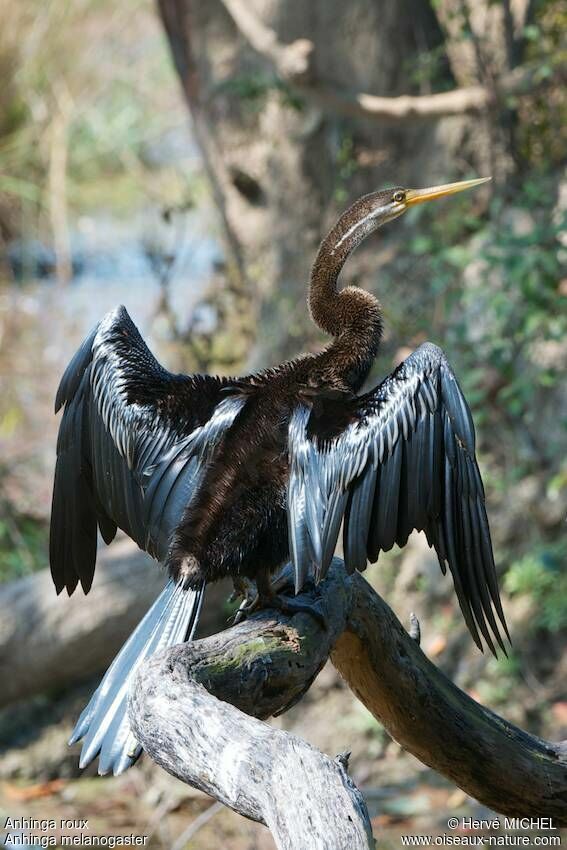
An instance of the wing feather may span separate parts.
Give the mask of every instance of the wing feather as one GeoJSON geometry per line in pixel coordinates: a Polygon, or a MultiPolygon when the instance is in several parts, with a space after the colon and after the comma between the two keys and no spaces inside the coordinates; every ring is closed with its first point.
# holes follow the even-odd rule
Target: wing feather
{"type": "MultiPolygon", "coordinates": [[[[457,381],[442,351],[428,342],[420,347],[375,389],[354,401],[351,420],[331,439],[317,433],[318,423],[326,421],[320,410],[316,420],[310,419],[310,409],[302,404],[293,412],[288,437],[290,472],[288,508],[290,525],[295,542],[307,534],[313,543],[309,554],[317,580],[325,575],[335,547],[340,522],[344,518],[344,548],[347,570],[364,569],[367,557],[372,561],[395,544],[403,547],[413,529],[424,530],[430,546],[435,547],[442,571],[450,570],[461,610],[475,642],[482,648],[481,634],[489,648],[494,651],[493,636],[504,651],[498,620],[508,636],[499,595],[481,478],[475,456],[475,437],[472,417],[457,381]]],[[[292,540],[292,558],[296,567],[296,585],[300,589],[308,571],[306,547],[301,550],[301,566],[295,559],[300,547],[292,540]]]]}
{"type": "Polygon", "coordinates": [[[121,307],[106,316],[81,345],[64,373],[56,397],[56,411],[65,406],[59,432],[51,519],[50,558],[52,574],[58,593],[65,587],[70,595],[79,582],[87,593],[94,577],[98,525],[105,542],[111,542],[119,526],[154,557],[165,560],[171,536],[199,485],[203,471],[219,443],[245,403],[243,396],[223,393],[230,381],[213,377],[173,375],[162,368],[149,351],[125,309],[121,307]]]}
{"type": "Polygon", "coordinates": [[[349,503],[345,515],[346,526],[345,535],[345,562],[350,572],[356,570],[363,571],[367,564],[367,548],[372,510],[377,481],[377,474],[370,474],[359,477],[350,488],[349,503]]]}

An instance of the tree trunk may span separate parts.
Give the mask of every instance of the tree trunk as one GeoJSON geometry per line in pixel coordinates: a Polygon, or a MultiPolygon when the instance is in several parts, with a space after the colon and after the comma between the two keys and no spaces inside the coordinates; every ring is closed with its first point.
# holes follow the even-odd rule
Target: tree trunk
{"type": "MultiPolygon", "coordinates": [[[[347,201],[383,186],[420,186],[473,174],[493,174],[495,184],[506,184],[521,160],[515,141],[516,99],[566,74],[564,57],[555,56],[546,75],[539,66],[523,66],[526,27],[535,5],[527,0],[435,0],[353,0],[348,3],[295,0],[157,0],[221,219],[233,281],[237,280],[244,299],[222,330],[234,355],[234,368],[241,367],[252,340],[257,339],[251,366],[266,365],[267,355],[274,359],[296,354],[299,345],[314,343],[317,337],[305,310],[305,289],[317,245],[347,201]]],[[[371,255],[376,269],[376,245],[385,244],[384,257],[399,255],[408,231],[401,225],[381,233],[358,254],[371,255]]],[[[346,282],[358,266],[354,257],[343,274],[346,282]]]]}
{"type": "Polygon", "coordinates": [[[316,247],[340,208],[357,196],[384,185],[419,185],[452,178],[451,152],[462,145],[462,128],[469,119],[449,117],[439,123],[383,123],[360,116],[340,116],[308,99],[281,78],[238,29],[227,8],[241,10],[253,30],[243,28],[254,39],[255,20],[261,31],[254,44],[276,60],[287,58],[283,46],[295,44],[297,64],[301,64],[302,45],[309,54],[307,75],[337,91],[363,91],[386,96],[421,93],[414,79],[416,54],[441,46],[444,38],[427,0],[392,2],[384,0],[362,0],[339,4],[318,0],[250,0],[243,5],[215,0],[157,0],[224,227],[229,256],[243,278],[249,294],[253,326],[260,328],[255,359],[264,366],[266,348],[272,357],[294,355],[300,343],[315,336],[305,310],[305,290],[316,247]],[[269,52],[275,36],[277,47],[269,52]]]}

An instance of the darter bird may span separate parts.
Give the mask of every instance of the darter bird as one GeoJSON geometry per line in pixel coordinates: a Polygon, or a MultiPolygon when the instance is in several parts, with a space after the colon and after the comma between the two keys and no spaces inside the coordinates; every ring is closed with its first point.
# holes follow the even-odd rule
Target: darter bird
{"type": "Polygon", "coordinates": [[[243,607],[276,606],[292,612],[310,607],[295,597],[309,577],[319,583],[330,565],[342,522],[346,571],[362,570],[395,544],[404,547],[412,530],[424,530],[444,572],[448,566],[463,615],[475,642],[482,648],[481,635],[494,652],[493,638],[504,648],[497,620],[508,635],[500,601],[481,479],[475,456],[475,436],[470,411],[442,349],[425,342],[370,392],[359,394],[382,342],[382,308],[376,297],[355,286],[339,288],[338,277],[349,255],[366,237],[413,206],[482,184],[483,178],[418,190],[396,188],[374,192],[359,199],[344,213],[320,245],[312,270],[308,298],[312,320],[333,339],[320,353],[305,354],[268,370],[238,378],[171,374],[151,354],[123,306],[108,314],[84,341],[65,372],[56,397],[56,410],[64,407],[58,440],[50,539],[50,563],[56,589],[73,593],[79,581],[87,594],[95,572],[97,532],[110,544],[118,527],[168,569],[167,586],[120,651],[76,725],[71,742],[84,738],[81,767],[99,755],[99,773],[120,773],[133,763],[141,751],[128,726],[127,693],[138,665],[153,652],[193,637],[206,584],[230,575],[240,590],[244,581],[253,579],[258,593],[243,607]],[[289,560],[293,566],[296,585],[287,597],[273,593],[270,576],[289,560]]]}

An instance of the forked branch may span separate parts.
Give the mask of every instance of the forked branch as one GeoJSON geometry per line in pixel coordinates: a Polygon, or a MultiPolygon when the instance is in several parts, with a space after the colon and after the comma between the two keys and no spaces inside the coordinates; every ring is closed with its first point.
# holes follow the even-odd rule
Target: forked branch
{"type": "Polygon", "coordinates": [[[267,825],[278,847],[287,850],[348,850],[372,850],[374,843],[364,799],[348,776],[342,759],[331,759],[299,738],[257,720],[286,710],[303,695],[327,659],[334,642],[345,626],[349,600],[337,571],[326,583],[327,629],[305,613],[289,618],[267,611],[243,623],[204,640],[179,646],[150,659],[141,669],[131,695],[130,717],[136,736],[153,760],[173,775],[211,795],[244,816],[267,825]]]}
{"type": "Polygon", "coordinates": [[[286,710],[304,694],[329,656],[358,697],[399,744],[493,810],[512,816],[551,816],[556,826],[567,825],[567,743],[553,744],[526,733],[473,700],[453,684],[429,660],[380,597],[360,575],[346,577],[343,563],[335,558],[325,582],[315,591],[325,612],[326,628],[304,612],[291,618],[272,611],[263,611],[241,624],[209,638],[175,647],[143,664],[131,697],[130,714],[135,734],[151,757],[172,774],[212,795],[245,816],[268,825],[278,847],[287,848],[311,848],[367,848],[373,846],[368,817],[362,797],[348,777],[340,760],[332,760],[295,736],[272,728],[259,720],[286,710]]]}

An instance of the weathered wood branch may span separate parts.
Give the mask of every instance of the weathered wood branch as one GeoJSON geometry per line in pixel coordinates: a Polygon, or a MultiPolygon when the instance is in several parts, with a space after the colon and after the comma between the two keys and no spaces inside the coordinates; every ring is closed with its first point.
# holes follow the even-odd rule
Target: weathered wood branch
{"type": "Polygon", "coordinates": [[[233,20],[237,28],[255,51],[260,55],[268,59],[284,79],[297,81],[308,76],[311,68],[310,55],[313,50],[313,43],[308,39],[299,39],[290,44],[283,44],[279,42],[277,34],[263,23],[251,9],[250,5],[240,0],[222,0],[223,4],[233,20]]]}
{"type": "Polygon", "coordinates": [[[567,825],[567,742],[551,743],[525,732],[477,702],[458,688],[428,659],[417,643],[410,637],[389,607],[359,574],[351,578],[352,595],[347,627],[335,645],[330,658],[354,692],[397,742],[423,762],[453,781],[470,795],[495,811],[512,816],[550,816],[557,825],[567,825]]]}
{"type": "Polygon", "coordinates": [[[518,67],[502,76],[496,86],[472,85],[445,92],[416,96],[410,95],[383,97],[366,93],[341,91],[316,79],[313,68],[314,44],[307,39],[299,39],[289,44],[280,43],[275,32],[261,21],[243,0],[222,0],[235,25],[255,52],[268,61],[278,76],[293,86],[306,98],[322,108],[343,116],[395,122],[420,119],[437,119],[442,117],[483,111],[511,97],[531,93],[547,84],[558,74],[565,75],[565,59],[559,59],[554,67],[555,74],[543,73],[540,63],[518,67]]]}
{"type": "Polygon", "coordinates": [[[261,612],[245,622],[211,638],[174,648],[143,665],[132,695],[130,711],[135,733],[150,756],[173,775],[211,794],[245,816],[267,823],[280,847],[305,847],[306,823],[310,822],[309,847],[367,847],[369,842],[366,815],[357,791],[333,762],[294,737],[250,718],[265,718],[285,710],[303,695],[329,655],[351,688],[399,744],[492,809],[512,816],[550,816],[557,826],[567,824],[567,744],[551,744],[523,731],[473,700],[453,684],[429,660],[387,606],[360,574],[347,578],[342,563],[336,558],[325,581],[316,591],[325,612],[326,630],[306,613],[287,617],[272,611],[261,612]],[[317,831],[320,825],[328,839],[346,821],[353,833],[344,845],[334,836],[330,845],[317,831]]]}
{"type": "Polygon", "coordinates": [[[278,847],[293,850],[368,850],[375,846],[363,797],[349,778],[341,759],[332,760],[296,736],[272,728],[257,719],[284,711],[303,695],[327,659],[332,646],[345,625],[348,600],[338,572],[327,584],[327,631],[306,613],[290,618],[266,612],[220,634],[161,653],[142,666],[131,695],[130,715],[135,735],[152,758],[171,774],[211,795],[244,816],[268,826],[278,847]]]}

